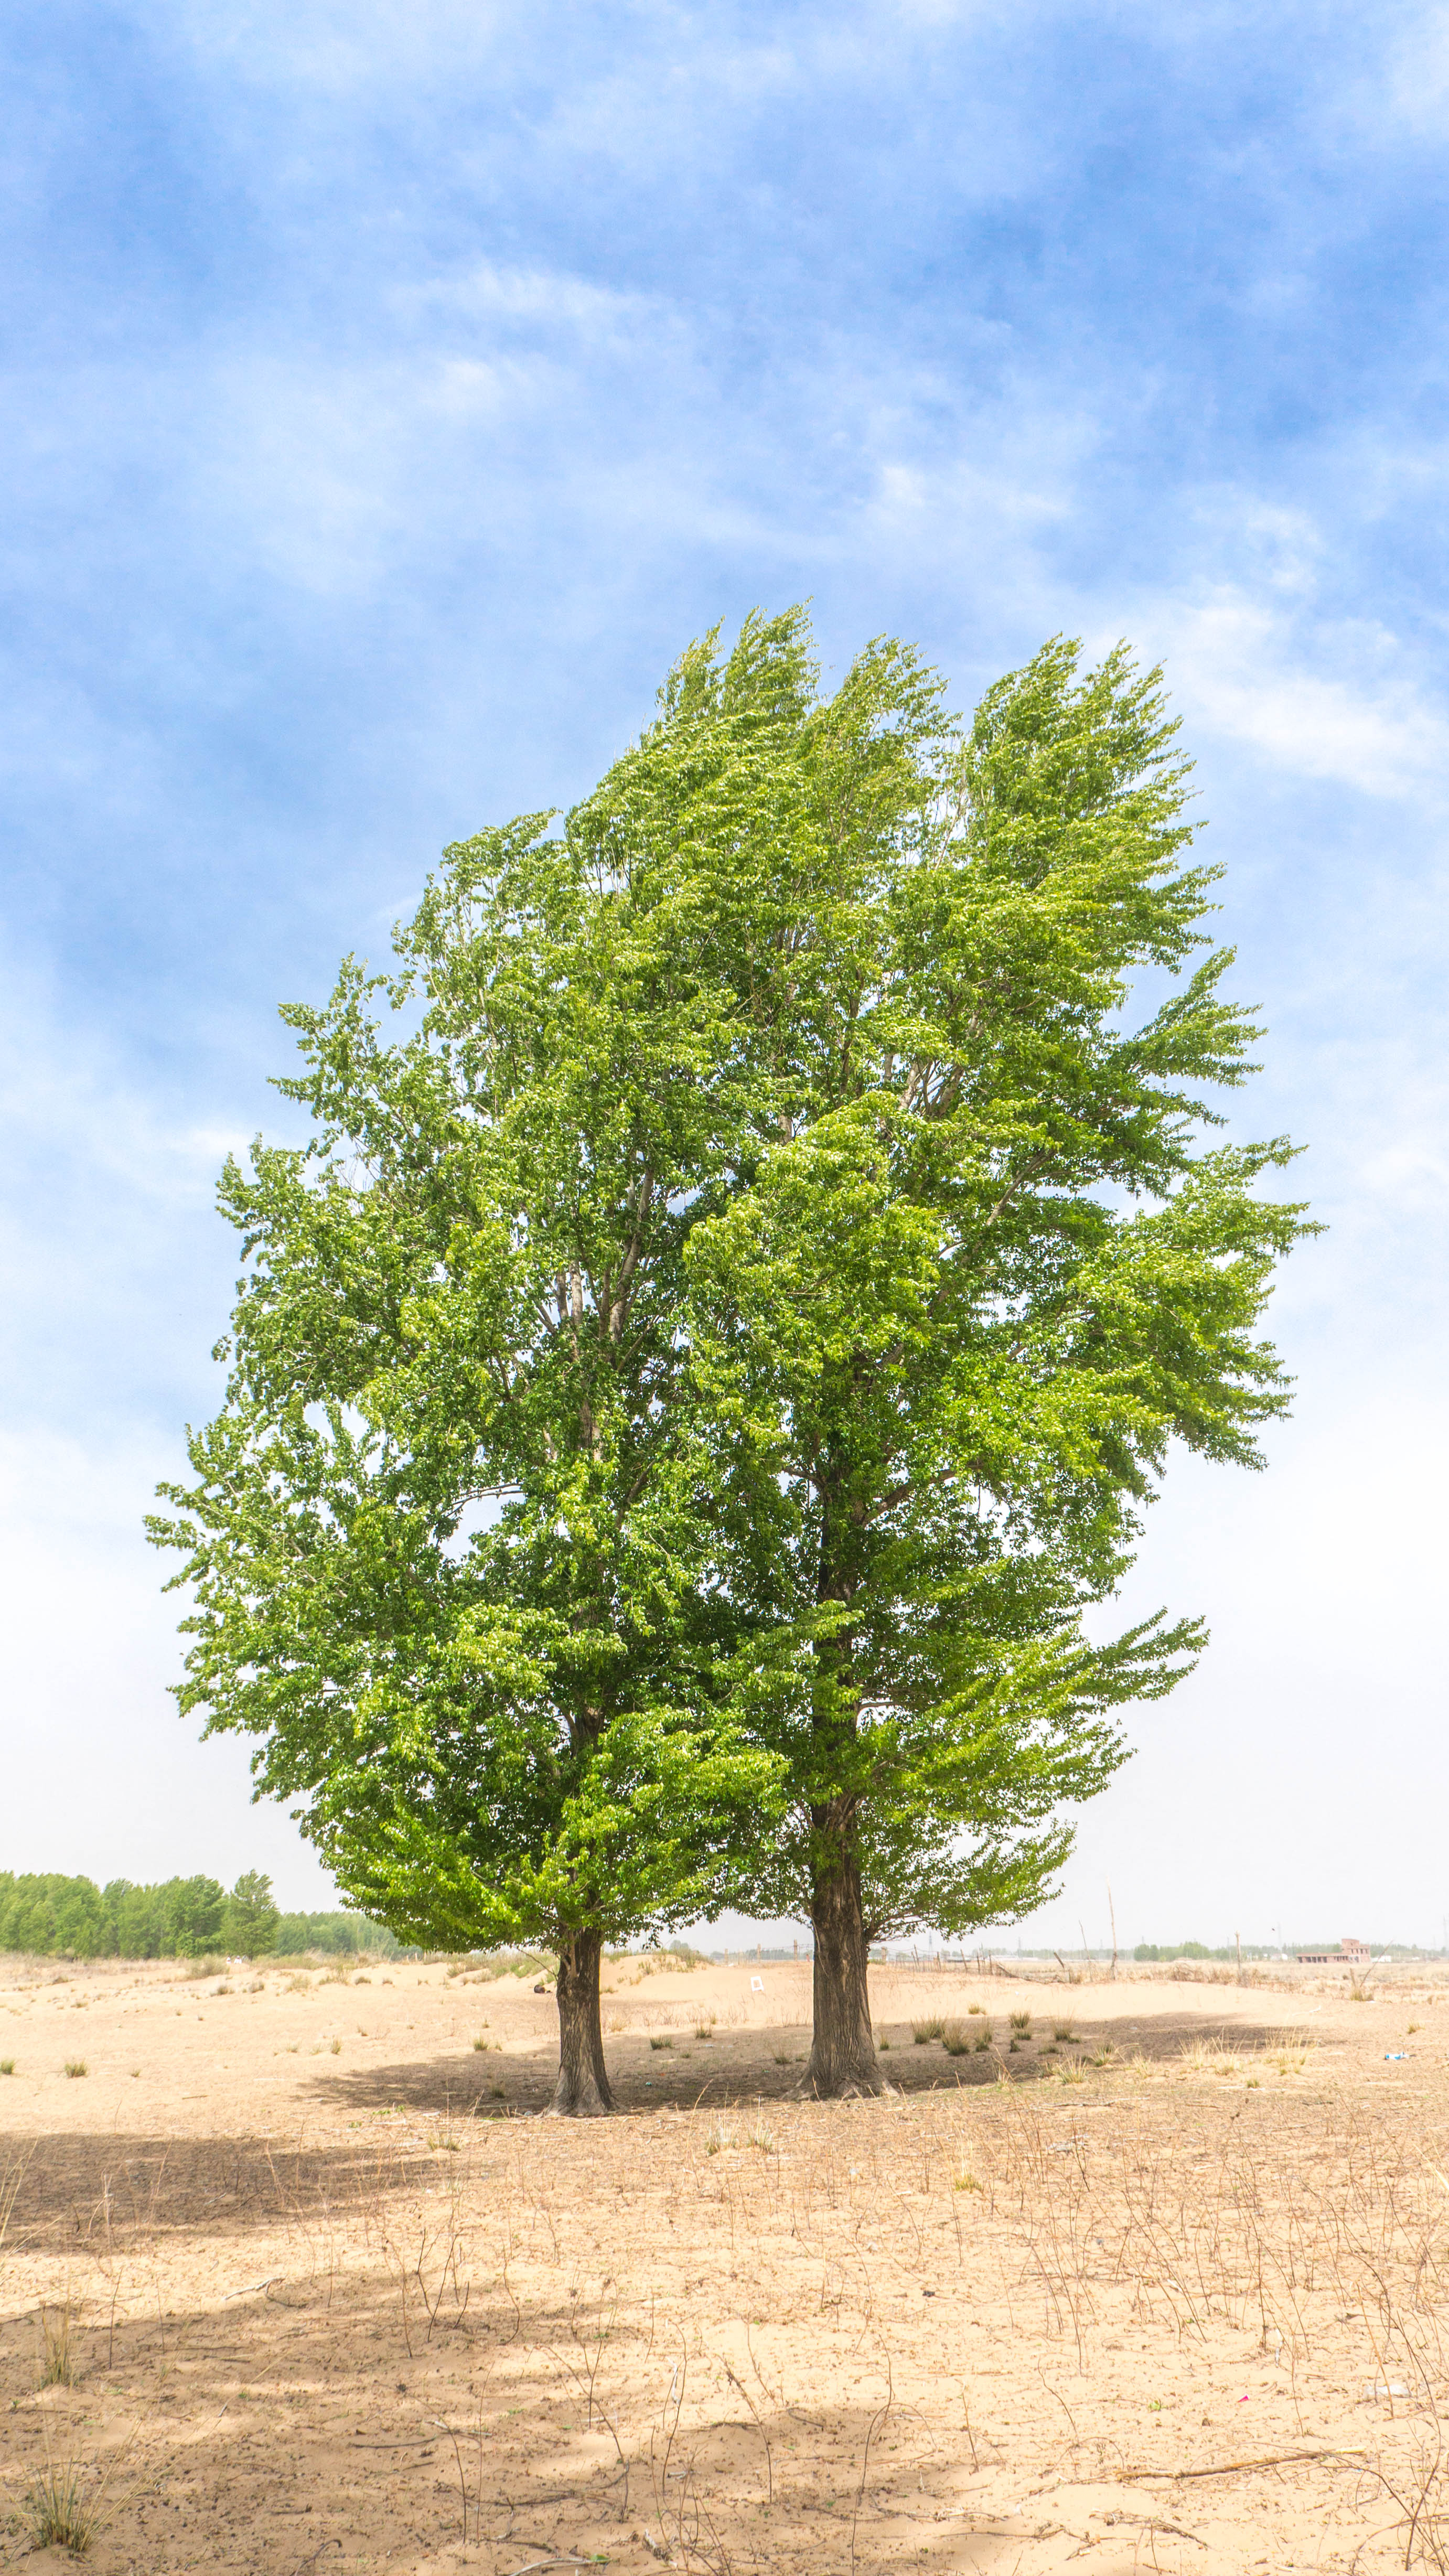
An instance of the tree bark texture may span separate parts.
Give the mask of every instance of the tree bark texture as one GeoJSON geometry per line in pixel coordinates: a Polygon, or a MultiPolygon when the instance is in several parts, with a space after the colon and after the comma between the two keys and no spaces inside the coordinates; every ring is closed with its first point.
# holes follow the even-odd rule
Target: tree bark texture
{"type": "Polygon", "coordinates": [[[550,2112],[562,2116],[588,2116],[611,2112],[614,2107],[603,2051],[600,2012],[600,1975],[603,1943],[601,1934],[583,1930],[561,1939],[556,1994],[559,2018],[560,2064],[550,2112]]]}
{"type": "Polygon", "coordinates": [[[878,2062],[871,2024],[868,1993],[868,1943],[863,1919],[859,1870],[848,1823],[833,1839],[834,1847],[813,1870],[811,1915],[814,1934],[812,2049],[803,2090],[826,2099],[880,2094],[890,2090],[878,2062]]]}

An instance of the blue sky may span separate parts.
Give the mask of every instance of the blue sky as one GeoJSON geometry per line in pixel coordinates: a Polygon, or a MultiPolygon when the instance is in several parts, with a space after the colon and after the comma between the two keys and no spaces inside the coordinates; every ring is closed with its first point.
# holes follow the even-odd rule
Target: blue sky
{"type": "Polygon", "coordinates": [[[1131,1596],[1211,1615],[1214,1651],[1190,1687],[1141,1718],[1139,1759],[1090,1814],[1052,1934],[1104,1931],[1108,1880],[1124,1936],[1362,1930],[1443,1939],[1444,1675],[1435,1615],[1444,1537],[1446,578],[1449,16],[1424,7],[597,6],[24,0],[6,13],[0,650],[6,700],[0,1034],[0,1512],[7,1864],[128,1873],[261,1863],[298,1902],[322,1883],[285,1817],[248,1809],[241,1750],[195,1744],[164,1695],[179,1653],[138,1522],[185,1419],[208,1411],[234,1256],[209,1202],[220,1154],[279,1116],[265,1082],[286,1060],[275,1004],[324,989],[343,950],[378,954],[442,842],[519,808],[568,802],[640,725],[666,662],[703,625],[809,594],[828,665],[887,628],[923,643],[964,703],[1058,629],[1164,658],[1225,881],[1223,926],[1272,1031],[1243,1128],[1292,1131],[1329,1240],[1294,1259],[1274,1314],[1301,1391],[1266,1478],[1173,1474],[1131,1596]]]}

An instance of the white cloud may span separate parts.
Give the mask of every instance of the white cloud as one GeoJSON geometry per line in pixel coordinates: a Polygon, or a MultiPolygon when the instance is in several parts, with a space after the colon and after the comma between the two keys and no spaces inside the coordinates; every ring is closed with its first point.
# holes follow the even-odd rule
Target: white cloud
{"type": "Polygon", "coordinates": [[[1383,627],[1365,620],[1316,623],[1308,640],[1272,601],[1226,585],[1182,606],[1159,605],[1148,617],[1153,649],[1168,658],[1174,695],[1198,722],[1233,740],[1250,745],[1277,767],[1293,775],[1337,781],[1374,797],[1396,798],[1429,794],[1449,773],[1449,713],[1424,693],[1398,640],[1383,627]]]}

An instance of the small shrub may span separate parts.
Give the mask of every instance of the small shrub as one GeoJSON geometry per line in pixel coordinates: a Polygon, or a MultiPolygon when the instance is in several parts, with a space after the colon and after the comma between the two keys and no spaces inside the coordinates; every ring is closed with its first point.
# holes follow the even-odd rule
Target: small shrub
{"type": "Polygon", "coordinates": [[[991,2021],[986,2018],[981,2029],[976,2035],[974,2044],[977,2051],[988,2051],[992,2043],[993,2033],[991,2021]]]}
{"type": "Polygon", "coordinates": [[[65,2061],[64,2072],[67,2078],[74,2079],[85,2077],[88,2073],[88,2064],[82,2057],[65,2061]]]}
{"type": "Polygon", "coordinates": [[[879,2052],[884,2053],[889,2053],[892,2043],[886,2038],[881,2038],[877,2044],[879,2052]]]}
{"type": "Polygon", "coordinates": [[[472,2043],[473,2051],[481,2053],[486,2052],[489,2046],[489,2042],[482,2034],[474,2036],[472,2043]]]}
{"type": "Polygon", "coordinates": [[[13,2076],[16,2070],[14,2058],[6,2058],[0,2061],[0,2076],[13,2076]]]}
{"type": "Polygon", "coordinates": [[[708,2040],[713,2038],[715,2017],[712,2015],[699,2021],[696,2025],[696,2037],[700,2040],[708,2040]]]}
{"type": "Polygon", "coordinates": [[[772,2134],[766,2128],[750,2132],[747,2143],[750,2147],[767,2154],[775,2151],[775,2142],[772,2134]]]}
{"type": "Polygon", "coordinates": [[[1013,2011],[1010,2016],[1010,2028],[1018,2039],[1030,2037],[1032,2029],[1032,2014],[1030,2010],[1025,2009],[1013,2011]]]}
{"type": "Polygon", "coordinates": [[[775,2050],[773,2054],[774,2064],[781,2066],[785,2066],[791,2063],[791,2056],[789,2051],[775,2050]]]}
{"type": "Polygon", "coordinates": [[[311,1983],[310,1977],[305,1973],[299,1973],[291,1976],[287,1982],[287,1991],[293,1993],[310,1991],[311,1983]]]}
{"type": "Polygon", "coordinates": [[[912,2033],[914,2044],[923,2045],[943,2037],[946,2025],[941,2016],[935,2016],[912,2022],[912,2033]]]}
{"type": "Polygon", "coordinates": [[[979,2002],[972,2002],[968,2007],[968,2015],[974,2016],[982,2014],[985,2009],[979,2002]]]}
{"type": "Polygon", "coordinates": [[[1065,2061],[1058,2070],[1058,2080],[1065,2084],[1084,2085],[1086,2081],[1085,2067],[1078,2061],[1065,2061]]]}
{"type": "Polygon", "coordinates": [[[1071,2022],[1056,2022],[1053,2026],[1054,2037],[1057,2042],[1077,2044],[1077,2035],[1071,2022]]]}
{"type": "Polygon", "coordinates": [[[971,2035],[960,2020],[950,2020],[945,2023],[941,2031],[942,2042],[948,2055],[955,2057],[968,2053],[972,2044],[971,2035]]]}
{"type": "Polygon", "coordinates": [[[673,2044],[671,2037],[659,2035],[652,2035],[649,2044],[652,2051],[672,2050],[673,2044]]]}
{"type": "Polygon", "coordinates": [[[497,2100],[506,2100],[506,2089],[501,2086],[495,2085],[490,2088],[490,2098],[497,2100]]]}
{"type": "Polygon", "coordinates": [[[953,2179],[953,2189],[960,2192],[981,2193],[982,2184],[970,2170],[962,2170],[953,2179]]]}

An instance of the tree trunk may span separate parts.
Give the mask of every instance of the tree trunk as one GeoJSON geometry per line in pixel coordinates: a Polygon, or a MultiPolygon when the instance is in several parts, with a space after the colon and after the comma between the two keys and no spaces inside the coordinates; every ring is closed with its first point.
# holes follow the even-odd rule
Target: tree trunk
{"type": "Polygon", "coordinates": [[[600,2009],[601,1934],[583,1930],[561,1939],[557,1982],[560,2046],[559,2074],[550,2106],[552,2115],[585,2116],[610,2112],[614,2105],[603,2054],[600,2009]]]}
{"type": "Polygon", "coordinates": [[[803,2091],[825,2099],[881,2094],[890,2090],[879,2067],[871,2025],[868,1992],[868,1946],[862,1911],[859,1869],[847,1827],[830,1856],[832,1867],[817,1866],[813,1872],[811,1914],[814,1933],[813,1996],[813,2041],[803,2091]]]}

